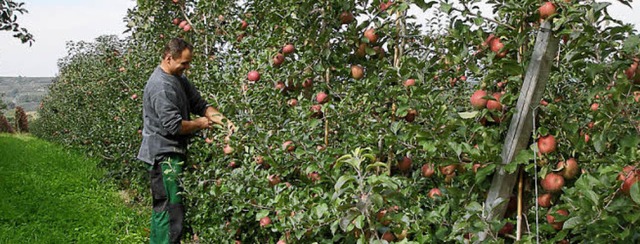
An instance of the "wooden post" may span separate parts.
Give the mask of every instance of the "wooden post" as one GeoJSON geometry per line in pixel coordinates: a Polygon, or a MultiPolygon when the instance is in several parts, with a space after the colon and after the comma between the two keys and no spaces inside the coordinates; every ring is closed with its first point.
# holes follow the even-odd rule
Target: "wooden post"
{"type": "MultiPolygon", "coordinates": [[[[532,121],[533,112],[538,106],[544,92],[551,68],[553,64],[553,59],[558,49],[559,39],[553,35],[551,28],[551,24],[548,20],[542,24],[538,33],[534,49],[526,74],[521,91],[510,126],[505,139],[501,156],[502,158],[502,164],[496,168],[493,178],[491,187],[488,193],[485,203],[485,219],[490,220],[501,219],[504,214],[518,175],[516,170],[514,173],[507,173],[503,166],[513,161],[521,150],[526,148],[531,137],[533,126],[532,121]]],[[[480,233],[479,237],[484,240],[486,237],[486,233],[480,233]]]]}

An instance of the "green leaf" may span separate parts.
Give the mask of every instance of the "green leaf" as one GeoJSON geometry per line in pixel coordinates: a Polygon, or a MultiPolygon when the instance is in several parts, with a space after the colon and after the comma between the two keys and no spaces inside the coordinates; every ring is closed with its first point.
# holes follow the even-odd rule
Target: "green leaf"
{"type": "Polygon", "coordinates": [[[452,5],[450,4],[445,3],[441,3],[440,8],[442,12],[444,12],[448,14],[450,14],[452,7],[452,5]]]}
{"type": "Polygon", "coordinates": [[[342,175],[338,180],[333,188],[337,191],[341,190],[344,184],[352,180],[355,180],[355,177],[351,175],[342,175]]]}
{"type": "Polygon", "coordinates": [[[633,184],[630,190],[630,195],[632,199],[635,203],[640,204],[640,183],[635,183],[637,184],[633,184]]]}
{"type": "Polygon", "coordinates": [[[378,163],[371,164],[366,167],[367,172],[368,171],[370,170],[374,170],[378,167],[386,168],[387,164],[383,162],[376,162],[378,163]]]}
{"type": "Polygon", "coordinates": [[[476,117],[479,112],[480,111],[474,111],[470,112],[459,112],[458,115],[463,119],[471,119],[476,117]]]}
{"type": "Polygon", "coordinates": [[[576,217],[578,216],[567,219],[564,223],[563,226],[564,229],[570,229],[574,228],[574,227],[582,224],[582,220],[578,217],[576,217]]]}
{"type": "Polygon", "coordinates": [[[269,215],[269,210],[263,210],[259,211],[256,215],[256,220],[260,220],[260,219],[269,215]]]}
{"type": "Polygon", "coordinates": [[[326,203],[322,203],[318,205],[317,205],[314,210],[316,214],[317,218],[321,218],[323,215],[323,214],[328,212],[328,207],[326,203]]]}

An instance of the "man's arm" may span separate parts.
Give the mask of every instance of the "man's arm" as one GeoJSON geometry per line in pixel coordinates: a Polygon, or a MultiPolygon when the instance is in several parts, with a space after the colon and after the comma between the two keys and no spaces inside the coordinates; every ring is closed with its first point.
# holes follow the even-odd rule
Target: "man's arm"
{"type": "Polygon", "coordinates": [[[181,125],[179,129],[179,134],[181,135],[185,135],[192,134],[195,132],[200,130],[209,128],[211,124],[211,120],[208,120],[210,119],[204,117],[200,117],[192,121],[183,120],[181,121],[181,125]]]}

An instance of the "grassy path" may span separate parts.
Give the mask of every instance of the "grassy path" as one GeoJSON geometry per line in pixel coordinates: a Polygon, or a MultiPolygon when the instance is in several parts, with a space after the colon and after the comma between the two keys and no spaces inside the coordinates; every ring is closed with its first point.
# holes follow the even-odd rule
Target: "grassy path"
{"type": "Polygon", "coordinates": [[[15,136],[0,134],[0,243],[142,243],[147,241],[144,229],[148,226],[149,214],[144,211],[137,211],[126,206],[120,198],[114,185],[99,181],[104,173],[96,168],[97,161],[89,159],[82,155],[68,151],[59,146],[28,136],[15,136]]]}

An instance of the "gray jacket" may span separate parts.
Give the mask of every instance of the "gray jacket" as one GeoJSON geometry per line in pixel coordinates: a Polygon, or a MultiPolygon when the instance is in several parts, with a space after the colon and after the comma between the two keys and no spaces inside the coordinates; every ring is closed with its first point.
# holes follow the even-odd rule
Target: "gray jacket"
{"type": "Polygon", "coordinates": [[[179,135],[182,120],[189,120],[191,113],[203,115],[206,109],[209,105],[201,96],[194,86],[188,80],[185,76],[175,76],[166,73],[158,66],[151,75],[145,86],[143,96],[143,120],[142,141],[137,158],[149,164],[153,165],[154,161],[164,154],[175,153],[185,155],[188,143],[191,135],[179,135]]]}

